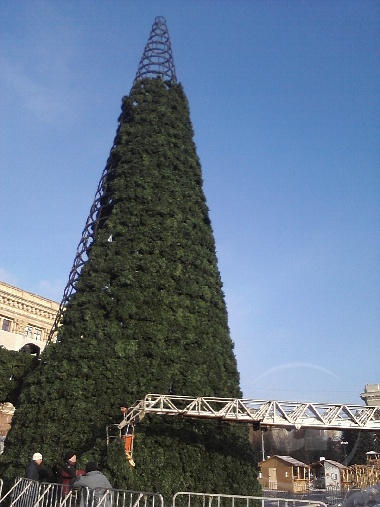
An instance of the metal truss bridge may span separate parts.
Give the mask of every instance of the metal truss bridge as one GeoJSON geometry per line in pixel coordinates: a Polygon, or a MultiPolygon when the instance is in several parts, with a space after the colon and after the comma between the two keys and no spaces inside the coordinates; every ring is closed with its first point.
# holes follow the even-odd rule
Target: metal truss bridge
{"type": "Polygon", "coordinates": [[[209,397],[195,397],[155,394],[149,394],[129,408],[126,419],[118,425],[119,429],[129,424],[133,424],[147,414],[152,414],[193,418],[213,419],[233,423],[252,423],[255,429],[273,427],[281,427],[291,429],[311,428],[327,430],[329,429],[342,430],[348,429],[380,431],[380,407],[334,404],[244,399],[209,397]]]}

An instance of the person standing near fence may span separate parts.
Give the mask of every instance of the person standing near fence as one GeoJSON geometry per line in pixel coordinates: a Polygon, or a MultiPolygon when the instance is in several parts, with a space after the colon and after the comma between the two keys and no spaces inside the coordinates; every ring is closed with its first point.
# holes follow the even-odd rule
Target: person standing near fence
{"type": "Polygon", "coordinates": [[[27,485],[22,486],[24,489],[23,494],[20,499],[16,503],[16,507],[32,507],[36,504],[38,497],[40,485],[40,473],[42,461],[42,457],[41,453],[33,453],[32,460],[25,466],[25,478],[28,479],[27,485]]]}
{"type": "Polygon", "coordinates": [[[82,469],[77,471],[76,466],[77,457],[74,451],[67,451],[64,457],[64,463],[61,468],[60,477],[60,481],[62,484],[62,496],[65,497],[69,493],[71,485],[73,481],[76,477],[85,473],[82,469]]]}
{"type": "Polygon", "coordinates": [[[73,481],[72,485],[74,488],[81,487],[85,488],[82,492],[80,504],[80,507],[95,507],[99,506],[104,507],[109,507],[111,504],[111,493],[106,491],[113,489],[108,479],[103,473],[99,471],[97,462],[88,462],[85,469],[86,474],[73,481]]]}
{"type": "Polygon", "coordinates": [[[43,458],[42,457],[41,453],[33,453],[32,460],[26,465],[25,470],[25,477],[33,480],[38,481],[40,480],[40,476],[39,474],[43,458]]]}

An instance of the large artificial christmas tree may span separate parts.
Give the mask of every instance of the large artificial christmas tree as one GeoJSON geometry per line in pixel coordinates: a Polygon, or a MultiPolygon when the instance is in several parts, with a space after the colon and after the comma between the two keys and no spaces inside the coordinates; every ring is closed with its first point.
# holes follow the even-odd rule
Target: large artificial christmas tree
{"type": "Polygon", "coordinates": [[[138,490],[156,490],[168,496],[178,490],[252,494],[257,493],[256,474],[248,440],[248,428],[231,426],[211,420],[201,421],[146,416],[137,427],[134,449],[135,469],[126,460],[121,442],[117,439],[107,447],[105,435],[106,424],[120,422],[119,403],[123,398],[132,403],[150,393],[171,393],[194,396],[240,397],[239,376],[228,327],[226,309],[217,262],[213,235],[202,185],[201,170],[194,143],[188,105],[182,86],[177,83],[165,19],[156,18],[130,95],[123,99],[119,128],[84,231],[65,292],[57,341],[48,345],[37,368],[25,378],[2,461],[3,473],[10,478],[16,475],[34,452],[41,451],[47,464],[59,463],[65,451],[73,448],[79,457],[81,466],[91,459],[99,461],[114,486],[138,490]]]}

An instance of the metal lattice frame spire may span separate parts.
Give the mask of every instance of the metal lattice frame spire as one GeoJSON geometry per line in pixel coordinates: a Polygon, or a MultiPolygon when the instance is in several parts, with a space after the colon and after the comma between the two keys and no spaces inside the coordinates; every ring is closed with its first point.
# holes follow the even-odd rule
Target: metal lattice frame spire
{"type": "Polygon", "coordinates": [[[164,80],[168,80],[172,82],[177,82],[175,68],[170,40],[165,18],[160,16],[155,18],[149,38],[144,50],[138,69],[134,83],[143,78],[153,78],[160,77],[164,80]]]}
{"type": "MultiPolygon", "coordinates": [[[[61,303],[55,320],[49,335],[48,342],[54,339],[61,321],[66,305],[75,291],[76,283],[78,279],[82,268],[88,258],[88,252],[93,242],[100,220],[107,220],[112,203],[112,196],[107,194],[106,189],[106,182],[109,169],[108,163],[103,171],[87,221],[82,233],[81,239],[78,245],[76,254],[66,287],[65,287],[61,303]]],[[[155,19],[150,35],[140,62],[134,83],[139,80],[145,78],[155,78],[159,77],[166,81],[177,82],[170,40],[165,18],[160,16],[155,19]]]]}
{"type": "Polygon", "coordinates": [[[83,230],[81,239],[78,245],[76,254],[66,287],[65,287],[60,306],[48,338],[48,342],[53,340],[57,332],[59,326],[67,303],[75,291],[75,286],[83,266],[88,258],[88,252],[93,242],[95,234],[99,225],[100,217],[104,220],[108,215],[101,213],[103,209],[111,204],[112,200],[111,196],[106,193],[105,184],[109,168],[108,163],[102,174],[89,215],[87,219],[86,224],[83,230]]]}

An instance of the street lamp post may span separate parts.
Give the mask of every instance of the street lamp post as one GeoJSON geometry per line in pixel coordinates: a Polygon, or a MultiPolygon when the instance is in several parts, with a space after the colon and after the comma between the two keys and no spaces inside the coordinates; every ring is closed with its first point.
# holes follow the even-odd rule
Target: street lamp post
{"type": "Polygon", "coordinates": [[[348,445],[348,441],[342,441],[339,443],[343,446],[344,452],[344,465],[347,466],[347,462],[346,447],[348,445]]]}

